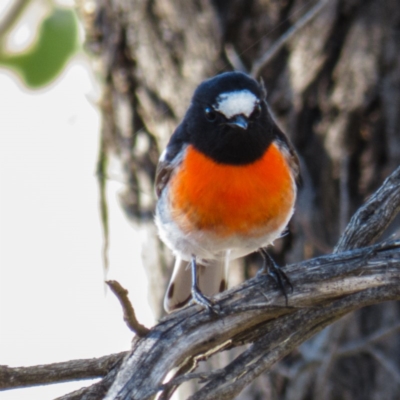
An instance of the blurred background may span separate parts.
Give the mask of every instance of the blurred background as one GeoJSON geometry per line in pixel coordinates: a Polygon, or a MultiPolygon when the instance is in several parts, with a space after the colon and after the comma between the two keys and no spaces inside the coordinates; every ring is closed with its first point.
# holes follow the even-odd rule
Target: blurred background
{"type": "MultiPolygon", "coordinates": [[[[105,354],[129,348],[130,334],[123,324],[117,301],[104,292],[104,271],[128,288],[140,321],[149,326],[163,314],[162,300],[173,262],[170,252],[159,242],[153,222],[155,199],[153,189],[155,169],[159,155],[185,112],[194,88],[204,79],[226,70],[241,70],[265,81],[267,97],[276,118],[297,149],[302,163],[303,184],[288,234],[271,249],[272,256],[282,265],[331,252],[352,214],[400,163],[400,5],[398,0],[286,0],[195,0],[77,0],[75,5],[65,2],[9,0],[1,9],[0,35],[1,289],[1,364],[25,365],[105,354]]],[[[400,337],[396,329],[400,308],[396,302],[367,307],[330,326],[254,382],[238,397],[242,399],[328,400],[333,399],[400,399],[400,337]],[[381,338],[353,353],[335,357],[335,350],[367,340],[378,332],[381,338]]],[[[257,254],[231,265],[230,286],[254,275],[262,261],[257,254]]],[[[235,351],[216,355],[203,369],[224,365],[236,355],[235,351]]],[[[395,219],[385,236],[399,237],[399,218],[395,219]]],[[[21,400],[28,390],[1,394],[21,400]]],[[[197,387],[188,385],[180,395],[184,398],[197,387]]],[[[51,398],[55,395],[42,393],[29,398],[51,398]]],[[[70,390],[57,385],[59,393],[70,390]]]]}
{"type": "MultiPolygon", "coordinates": [[[[100,92],[99,77],[94,74],[90,60],[83,48],[84,34],[72,1],[33,0],[29,1],[1,0],[0,5],[0,365],[24,366],[100,356],[129,349],[132,336],[123,322],[121,309],[116,299],[105,290],[102,253],[103,245],[96,166],[99,148],[100,118],[98,107],[100,92]]],[[[124,216],[117,199],[122,183],[112,179],[107,187],[110,231],[113,235],[108,255],[112,268],[107,277],[117,279],[128,288],[140,320],[149,326],[153,324],[153,316],[147,304],[147,288],[146,277],[141,267],[140,248],[141,239],[124,216]]],[[[1,400],[51,399],[91,383],[83,381],[50,386],[1,392],[1,400]]]]}

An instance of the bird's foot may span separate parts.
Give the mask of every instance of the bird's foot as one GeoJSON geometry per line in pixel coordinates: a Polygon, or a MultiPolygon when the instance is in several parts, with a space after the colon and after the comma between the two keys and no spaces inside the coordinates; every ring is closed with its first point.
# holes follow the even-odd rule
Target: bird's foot
{"type": "Polygon", "coordinates": [[[215,304],[207,297],[203,294],[201,292],[198,287],[196,287],[192,286],[192,288],[191,292],[192,298],[191,302],[195,304],[197,304],[207,309],[211,312],[217,315],[220,315],[221,311],[219,306],[215,304]]]}
{"type": "Polygon", "coordinates": [[[285,298],[286,305],[288,305],[288,294],[286,289],[285,284],[290,287],[290,291],[293,292],[293,286],[288,276],[282,269],[272,258],[265,249],[260,249],[260,252],[264,260],[263,266],[257,274],[268,274],[274,280],[278,287],[281,291],[285,298]]]}
{"type": "Polygon", "coordinates": [[[198,285],[196,256],[192,255],[191,265],[192,273],[192,283],[191,292],[192,298],[191,302],[202,306],[207,309],[214,314],[219,315],[220,313],[220,306],[216,305],[207,297],[201,292],[198,285]]]}

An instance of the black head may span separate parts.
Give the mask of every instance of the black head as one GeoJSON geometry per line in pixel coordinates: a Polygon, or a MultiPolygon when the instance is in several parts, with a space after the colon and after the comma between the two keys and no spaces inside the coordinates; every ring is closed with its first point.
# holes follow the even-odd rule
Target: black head
{"type": "Polygon", "coordinates": [[[231,164],[244,164],[251,163],[262,157],[266,149],[274,138],[278,128],[269,113],[265,98],[265,91],[264,86],[243,73],[235,72],[228,72],[216,76],[201,83],[195,92],[189,109],[183,122],[190,141],[197,149],[220,163],[231,164]]]}

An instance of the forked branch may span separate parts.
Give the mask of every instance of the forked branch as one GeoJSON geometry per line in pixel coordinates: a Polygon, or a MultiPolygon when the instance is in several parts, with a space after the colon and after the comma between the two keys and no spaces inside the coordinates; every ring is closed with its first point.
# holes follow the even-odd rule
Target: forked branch
{"type": "MultiPolygon", "coordinates": [[[[333,254],[306,261],[285,267],[296,290],[289,296],[289,306],[285,307],[285,300],[268,277],[260,275],[214,298],[223,310],[222,316],[216,316],[197,306],[190,306],[165,317],[143,337],[134,339],[132,351],[127,354],[117,373],[115,366],[101,382],[75,393],[63,397],[63,399],[100,399],[109,387],[106,399],[150,399],[163,392],[162,399],[168,399],[175,387],[188,379],[198,379],[205,385],[189,399],[232,399],[248,384],[299,345],[313,335],[351,311],[368,305],[390,300],[400,300],[400,240],[394,240],[366,247],[382,234],[400,209],[400,167],[384,183],[381,187],[352,218],[333,254]],[[209,354],[249,343],[248,348],[226,367],[212,372],[207,375],[191,372],[200,360],[206,358],[209,354]],[[163,384],[166,374],[176,367],[180,367],[172,380],[163,384]]],[[[12,379],[12,371],[8,370],[8,379],[12,379]]],[[[3,383],[3,388],[7,387],[7,382],[3,383]]]]}
{"type": "Polygon", "coordinates": [[[296,290],[289,298],[289,307],[285,307],[284,299],[267,277],[259,276],[216,297],[224,313],[220,318],[194,305],[167,316],[144,338],[135,342],[132,352],[126,357],[117,377],[106,398],[111,399],[150,399],[158,392],[168,389],[175,384],[186,379],[198,378],[197,374],[189,374],[165,385],[161,385],[168,371],[183,364],[194,363],[196,357],[218,347],[225,349],[251,342],[250,347],[224,369],[212,372],[208,377],[200,376],[206,384],[190,399],[233,399],[245,386],[304,341],[344,315],[358,308],[383,301],[400,299],[400,241],[388,242],[364,248],[383,233],[400,208],[400,167],[385,181],[382,186],[352,218],[333,254],[286,267],[296,290]]]}

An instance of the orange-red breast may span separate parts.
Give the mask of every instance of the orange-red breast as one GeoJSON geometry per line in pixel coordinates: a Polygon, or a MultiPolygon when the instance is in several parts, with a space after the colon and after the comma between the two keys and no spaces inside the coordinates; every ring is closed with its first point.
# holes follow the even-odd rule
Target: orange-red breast
{"type": "Polygon", "coordinates": [[[281,235],[293,214],[299,174],[299,165],[297,157],[289,141],[273,120],[265,99],[264,86],[243,73],[229,71],[202,82],[196,90],[186,114],[174,133],[160,158],[156,178],[156,190],[158,197],[156,212],[156,222],[161,239],[176,255],[175,267],[164,301],[165,310],[171,311],[187,304],[191,299],[215,311],[215,307],[208,297],[226,289],[228,264],[231,260],[265,248],[281,235]]]}

